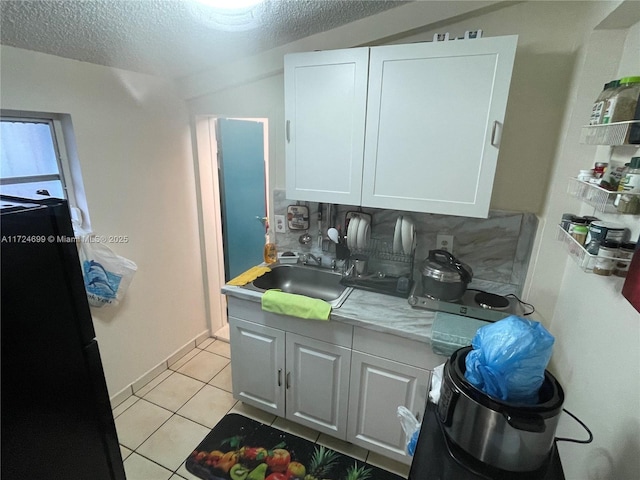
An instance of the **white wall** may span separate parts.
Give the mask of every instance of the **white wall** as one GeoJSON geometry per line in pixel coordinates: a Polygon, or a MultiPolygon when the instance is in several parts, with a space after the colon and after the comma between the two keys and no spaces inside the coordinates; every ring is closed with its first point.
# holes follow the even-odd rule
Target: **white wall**
{"type": "MultiPolygon", "coordinates": [[[[562,213],[571,211],[584,215],[594,212],[566,195],[567,179],[581,169],[591,167],[602,149],[578,144],[580,128],[588,118],[592,103],[605,82],[623,75],[638,75],[638,27],[622,31],[593,32],[602,21],[629,21],[636,10],[632,1],[629,12],[615,11],[620,2],[592,2],[555,1],[514,3],[453,21],[442,20],[435,31],[458,35],[467,30],[483,29],[485,36],[518,34],[519,41],[492,203],[493,208],[534,212],[540,215],[540,229],[534,250],[526,298],[537,307],[538,317],[557,337],[551,368],[567,391],[565,407],[592,427],[595,439],[591,445],[561,444],[560,449],[567,480],[607,479],[630,480],[640,478],[640,384],[640,316],[620,294],[622,280],[589,275],[579,270],[567,256],[562,244],[555,240],[555,228],[562,213]]],[[[189,101],[190,110],[200,113],[228,113],[269,117],[277,132],[272,137],[272,187],[284,188],[283,77],[279,72],[236,88],[225,85],[223,90],[189,101]]],[[[380,38],[390,38],[389,25],[394,24],[400,34],[392,43],[431,40],[434,30],[427,25],[434,20],[425,14],[422,29],[415,27],[416,17],[397,23],[384,21],[392,15],[387,13],[358,23],[358,29],[369,28],[369,37],[374,38],[379,24],[380,38]],[[402,32],[415,28],[410,36],[402,32]]],[[[348,37],[335,36],[331,32],[305,40],[304,49],[340,48],[353,46],[348,37]],[[335,38],[344,38],[344,45],[335,45],[335,38]]],[[[564,416],[557,434],[561,436],[584,435],[564,416]]],[[[625,220],[637,238],[640,225],[636,216],[625,220]]],[[[287,51],[296,51],[295,44],[287,51]]]]}
{"type": "MultiPolygon", "coordinates": [[[[579,145],[576,140],[579,136],[580,127],[586,123],[593,100],[607,80],[640,73],[640,25],[635,11],[635,24],[628,29],[610,31],[596,30],[586,38],[572,80],[571,99],[567,106],[563,127],[564,135],[558,149],[548,203],[542,218],[535,268],[530,272],[530,301],[537,305],[550,297],[552,309],[545,309],[544,313],[557,340],[551,365],[566,390],[566,408],[584,419],[594,432],[595,440],[590,446],[560,443],[560,451],[569,479],[615,479],[628,480],[640,478],[640,319],[640,315],[621,294],[623,279],[586,274],[571,260],[562,260],[563,250],[555,239],[555,229],[561,214],[565,212],[594,215],[600,218],[625,224],[632,232],[632,240],[637,240],[640,229],[640,217],[602,214],[566,195],[567,179],[581,168],[589,168],[597,160],[608,160],[609,148],[579,145]]],[[[559,428],[583,439],[585,435],[565,416],[559,428]]],[[[637,148],[618,148],[613,157],[637,155],[637,148]]]]}
{"type": "Polygon", "coordinates": [[[114,395],[207,329],[204,305],[193,159],[188,117],[184,102],[178,98],[169,83],[157,78],[13,48],[1,47],[2,108],[71,114],[94,233],[104,235],[128,235],[129,243],[109,245],[117,253],[136,262],[138,269],[125,300],[115,309],[91,309],[110,395],[114,395]]]}

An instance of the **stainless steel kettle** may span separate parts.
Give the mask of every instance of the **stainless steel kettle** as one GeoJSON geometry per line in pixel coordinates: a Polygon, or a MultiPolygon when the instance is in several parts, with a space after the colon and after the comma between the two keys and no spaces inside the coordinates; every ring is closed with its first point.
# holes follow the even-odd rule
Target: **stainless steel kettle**
{"type": "Polygon", "coordinates": [[[428,257],[423,261],[420,268],[422,279],[423,294],[431,298],[446,301],[456,301],[461,298],[466,290],[467,286],[471,281],[473,275],[471,267],[461,262],[449,252],[445,250],[431,250],[428,257]]]}

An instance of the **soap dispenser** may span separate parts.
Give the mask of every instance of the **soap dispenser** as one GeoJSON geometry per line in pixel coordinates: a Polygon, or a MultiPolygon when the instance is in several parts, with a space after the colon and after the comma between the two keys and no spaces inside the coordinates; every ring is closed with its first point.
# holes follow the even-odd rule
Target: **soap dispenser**
{"type": "Polygon", "coordinates": [[[268,220],[266,220],[265,223],[266,228],[265,239],[265,243],[263,257],[265,263],[270,264],[276,263],[277,259],[277,253],[276,244],[271,241],[270,236],[270,230],[268,220]]]}

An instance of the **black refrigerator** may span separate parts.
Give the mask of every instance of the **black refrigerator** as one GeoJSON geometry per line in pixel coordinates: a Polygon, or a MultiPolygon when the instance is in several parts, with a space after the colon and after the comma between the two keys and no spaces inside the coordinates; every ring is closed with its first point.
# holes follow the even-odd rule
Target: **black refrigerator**
{"type": "Polygon", "coordinates": [[[126,479],[97,342],[85,290],[67,202],[59,199],[37,200],[0,196],[1,324],[1,395],[0,412],[1,439],[0,478],[4,479],[126,479]]]}

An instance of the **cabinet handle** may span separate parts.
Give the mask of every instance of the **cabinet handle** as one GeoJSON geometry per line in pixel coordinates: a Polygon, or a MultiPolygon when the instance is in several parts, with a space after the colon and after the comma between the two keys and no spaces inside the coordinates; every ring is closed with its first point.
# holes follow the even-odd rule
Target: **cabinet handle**
{"type": "Polygon", "coordinates": [[[278,369],[278,386],[280,387],[282,384],[282,378],[281,380],[282,373],[282,369],[278,369]]]}
{"type": "Polygon", "coordinates": [[[286,123],[286,137],[287,143],[290,143],[290,120],[287,120],[286,123]]]}
{"type": "Polygon", "coordinates": [[[289,389],[290,387],[290,380],[291,372],[287,372],[286,377],[286,389],[289,389]]]}
{"type": "Polygon", "coordinates": [[[493,124],[491,136],[491,145],[495,147],[499,147],[500,142],[501,138],[501,132],[502,130],[500,122],[494,120],[493,124]]]}

